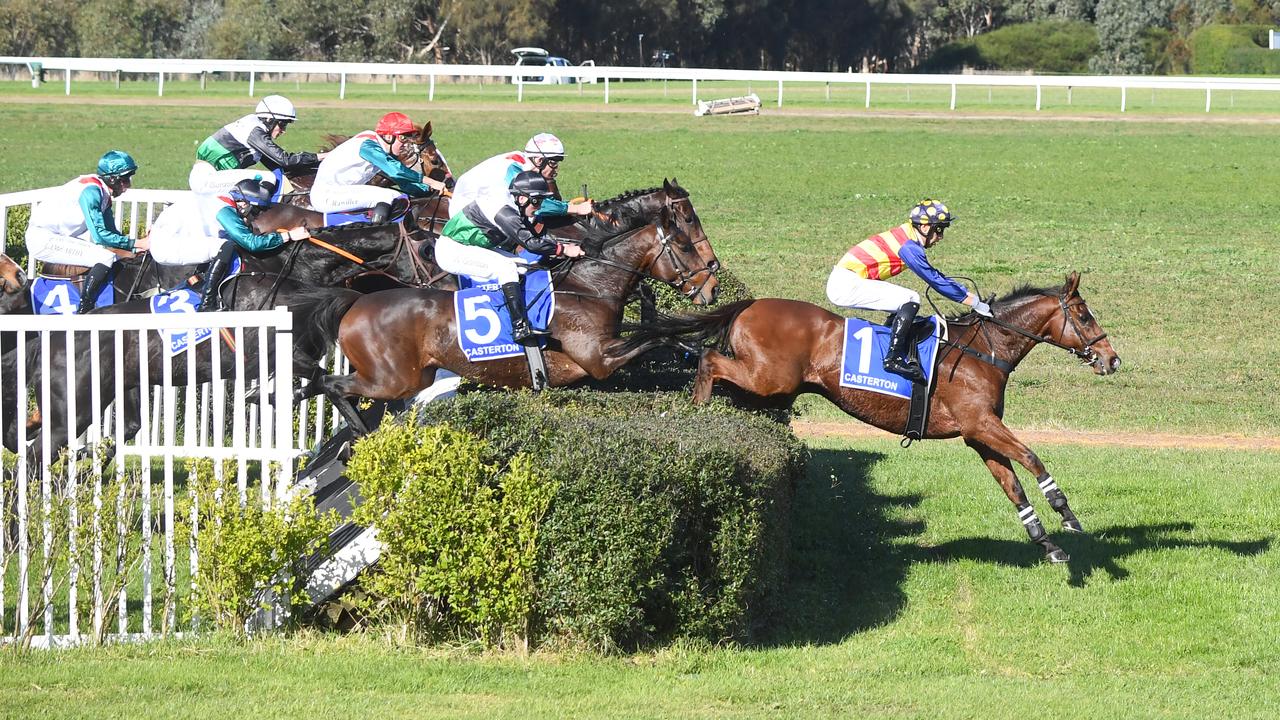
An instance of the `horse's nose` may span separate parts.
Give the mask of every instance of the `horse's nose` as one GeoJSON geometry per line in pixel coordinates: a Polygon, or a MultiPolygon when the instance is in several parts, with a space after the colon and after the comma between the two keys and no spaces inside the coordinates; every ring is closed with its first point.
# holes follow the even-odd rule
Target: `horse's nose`
{"type": "Polygon", "coordinates": [[[1121,359],[1117,356],[1113,356],[1110,362],[1110,371],[1114,373],[1118,371],[1121,365],[1121,359]]]}

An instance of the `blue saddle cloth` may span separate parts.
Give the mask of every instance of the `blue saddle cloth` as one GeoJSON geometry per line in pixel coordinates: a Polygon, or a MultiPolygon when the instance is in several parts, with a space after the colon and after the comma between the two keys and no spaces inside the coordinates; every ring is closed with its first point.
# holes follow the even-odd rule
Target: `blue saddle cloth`
{"type": "MultiPolygon", "coordinates": [[[[907,399],[911,399],[912,385],[910,380],[886,370],[883,362],[889,346],[890,331],[888,327],[856,318],[846,318],[840,386],[870,391],[907,399]]],[[[934,324],[933,333],[918,344],[919,358],[927,379],[927,383],[931,385],[939,342],[944,326],[937,316],[929,318],[934,324]]]]}
{"type": "MultiPolygon", "coordinates": [[[[198,312],[202,304],[200,293],[194,289],[186,286],[182,286],[160,293],[150,297],[149,309],[152,314],[170,314],[193,313],[198,312]]],[[[194,330],[158,331],[166,341],[167,352],[172,356],[182,352],[190,346],[200,344],[211,336],[213,332],[211,328],[199,328],[194,330]]],[[[223,282],[239,273],[242,267],[241,259],[237,256],[232,259],[231,266],[223,282]]]]}
{"type": "MultiPolygon", "coordinates": [[[[31,284],[32,303],[35,315],[75,315],[81,299],[81,292],[76,279],[56,278],[38,276],[31,284]]],[[[102,307],[113,304],[116,299],[112,282],[106,282],[95,300],[95,307],[102,307]]]]}
{"type": "MultiPolygon", "coordinates": [[[[510,315],[506,308],[506,302],[497,284],[468,282],[471,286],[455,292],[455,312],[459,346],[471,362],[519,356],[524,354],[523,346],[515,342],[512,335],[510,315]]],[[[527,274],[523,284],[528,315],[531,325],[536,329],[547,329],[554,314],[555,304],[550,272],[545,269],[527,274]]]]}

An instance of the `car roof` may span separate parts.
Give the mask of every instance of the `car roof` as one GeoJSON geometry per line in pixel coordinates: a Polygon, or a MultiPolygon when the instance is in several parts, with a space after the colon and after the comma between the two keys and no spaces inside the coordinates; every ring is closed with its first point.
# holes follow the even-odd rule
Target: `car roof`
{"type": "Polygon", "coordinates": [[[543,48],[533,47],[519,47],[511,50],[512,53],[520,57],[536,56],[541,57],[545,57],[549,56],[549,52],[543,48]]]}

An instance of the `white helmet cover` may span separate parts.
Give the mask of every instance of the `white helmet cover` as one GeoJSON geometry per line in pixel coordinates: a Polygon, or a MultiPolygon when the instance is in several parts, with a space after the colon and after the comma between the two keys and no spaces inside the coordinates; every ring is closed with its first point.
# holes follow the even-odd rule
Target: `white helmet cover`
{"type": "Polygon", "coordinates": [[[256,106],[255,114],[265,119],[281,120],[291,122],[296,120],[296,114],[294,106],[287,98],[277,95],[270,95],[263,98],[256,106]]]}
{"type": "Polygon", "coordinates": [[[527,143],[525,147],[525,153],[532,155],[536,155],[545,157],[550,156],[558,156],[563,157],[565,154],[565,149],[563,143],[555,135],[548,133],[539,133],[531,138],[527,143]]]}

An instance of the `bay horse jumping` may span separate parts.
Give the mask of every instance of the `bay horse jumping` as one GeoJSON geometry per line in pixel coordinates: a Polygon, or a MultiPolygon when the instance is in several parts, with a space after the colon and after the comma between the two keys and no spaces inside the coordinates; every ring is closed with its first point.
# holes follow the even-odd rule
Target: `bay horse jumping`
{"type": "MultiPolygon", "coordinates": [[[[1047,343],[1069,351],[1101,376],[1117,372],[1122,362],[1079,291],[1080,276],[1073,271],[1060,289],[1020,288],[990,304],[995,317],[986,319],[971,312],[949,322],[954,336],[939,351],[925,439],[963,438],[981,457],[1014,506],[1032,542],[1041,545],[1049,562],[1067,562],[1068,555],[1051,541],[1029,502],[1010,463],[1015,460],[1035,476],[1051,507],[1061,515],[1064,530],[1083,533],[1082,525],[1070,508],[1066,497],[1035,453],[1002,422],[1008,378],[1018,364],[1038,343],[1047,343]]],[[[618,351],[622,353],[662,338],[686,346],[714,340],[717,346],[703,352],[693,388],[693,403],[708,402],[715,382],[724,381],[759,398],[788,405],[798,394],[810,392],[822,395],[853,417],[890,432],[901,433],[907,424],[909,400],[840,385],[845,318],[807,302],[781,299],[761,299],[738,302],[700,316],[668,317],[638,329],[618,351]]]]}
{"type": "MultiPolygon", "coordinates": [[[[549,385],[562,386],[590,376],[601,380],[638,355],[663,343],[658,341],[623,352],[614,352],[623,341],[618,336],[624,305],[642,278],[653,278],[674,287],[696,304],[713,304],[718,291],[718,262],[686,194],[673,193],[658,210],[656,221],[603,238],[589,237],[582,241],[586,257],[563,262],[554,270],[557,307],[545,353],[549,385]]],[[[355,370],[349,376],[324,376],[313,389],[331,395],[387,400],[408,398],[431,385],[439,368],[487,385],[524,388],[532,384],[524,356],[472,363],[458,347],[453,292],[430,289],[387,290],[362,296],[345,290],[319,296],[313,320],[326,336],[335,339],[355,370]]]]}

